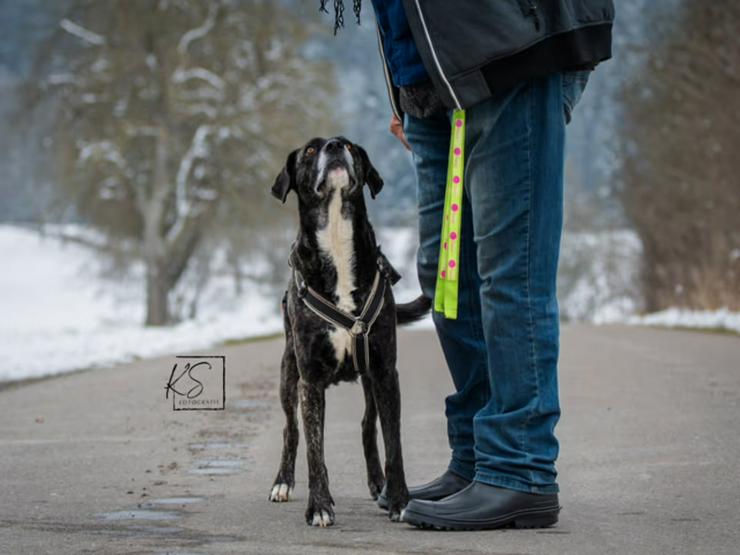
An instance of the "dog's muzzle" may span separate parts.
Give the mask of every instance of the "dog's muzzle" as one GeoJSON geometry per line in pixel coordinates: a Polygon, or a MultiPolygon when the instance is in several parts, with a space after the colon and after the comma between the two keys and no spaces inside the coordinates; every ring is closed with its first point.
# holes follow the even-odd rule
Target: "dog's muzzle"
{"type": "Polygon", "coordinates": [[[342,169],[346,171],[348,180],[350,187],[354,182],[355,175],[354,168],[354,161],[350,153],[341,141],[337,140],[331,140],[324,145],[319,154],[318,169],[319,169],[316,184],[313,191],[320,196],[326,187],[326,182],[331,172],[342,169]]]}

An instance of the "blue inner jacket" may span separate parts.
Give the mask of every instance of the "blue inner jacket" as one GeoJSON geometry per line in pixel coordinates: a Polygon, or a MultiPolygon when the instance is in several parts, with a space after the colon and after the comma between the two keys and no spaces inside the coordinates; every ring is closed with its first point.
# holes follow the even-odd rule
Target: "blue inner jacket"
{"type": "Polygon", "coordinates": [[[383,49],[386,60],[394,85],[398,87],[416,84],[429,78],[414,41],[403,6],[402,0],[372,0],[375,13],[383,40],[383,49]]]}

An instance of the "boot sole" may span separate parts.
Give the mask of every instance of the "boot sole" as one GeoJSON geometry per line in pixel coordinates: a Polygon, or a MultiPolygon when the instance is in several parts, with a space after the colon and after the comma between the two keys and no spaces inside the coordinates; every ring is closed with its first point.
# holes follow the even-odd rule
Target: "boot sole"
{"type": "Polygon", "coordinates": [[[527,529],[546,528],[552,526],[558,522],[560,507],[554,508],[523,509],[496,518],[484,521],[458,521],[420,514],[413,511],[404,510],[402,514],[402,521],[423,529],[446,530],[454,531],[461,530],[486,530],[510,527],[520,529],[527,529]]]}

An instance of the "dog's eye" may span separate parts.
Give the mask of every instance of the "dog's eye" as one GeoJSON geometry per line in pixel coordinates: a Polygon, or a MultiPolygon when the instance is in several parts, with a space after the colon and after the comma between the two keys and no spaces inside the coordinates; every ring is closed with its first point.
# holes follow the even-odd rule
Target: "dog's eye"
{"type": "Polygon", "coordinates": [[[312,156],[316,153],[316,149],[313,147],[308,147],[305,152],[306,155],[308,156],[312,156]]]}
{"type": "Polygon", "coordinates": [[[349,143],[345,145],[345,146],[348,151],[352,151],[353,149],[352,144],[349,143]]]}

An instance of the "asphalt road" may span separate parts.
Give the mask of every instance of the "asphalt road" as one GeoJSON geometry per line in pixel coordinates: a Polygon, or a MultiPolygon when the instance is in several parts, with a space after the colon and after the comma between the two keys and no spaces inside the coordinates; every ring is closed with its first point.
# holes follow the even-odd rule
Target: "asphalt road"
{"type": "MultiPolygon", "coordinates": [[[[307,491],[305,456],[300,441],[295,501],[275,505],[266,500],[278,465],[283,417],[276,397],[281,339],[225,347],[213,350],[227,359],[227,411],[174,412],[163,391],[175,359],[170,357],[79,373],[0,390],[0,554],[70,553],[357,553],[622,554],[736,554],[740,552],[740,344],[737,336],[633,328],[566,326],[563,331],[561,382],[563,416],[558,430],[561,441],[560,479],[563,510],[558,527],[534,531],[446,532],[419,531],[403,523],[391,523],[372,503],[366,489],[360,437],[362,394],[359,384],[344,384],[330,390],[327,402],[326,431],[327,463],[338,523],[330,529],[310,528],[303,521],[307,491]]],[[[451,387],[435,337],[430,331],[403,331],[400,336],[399,364],[403,402],[403,435],[407,477],[412,484],[431,479],[444,469],[448,458],[442,400],[451,387]]]]}

